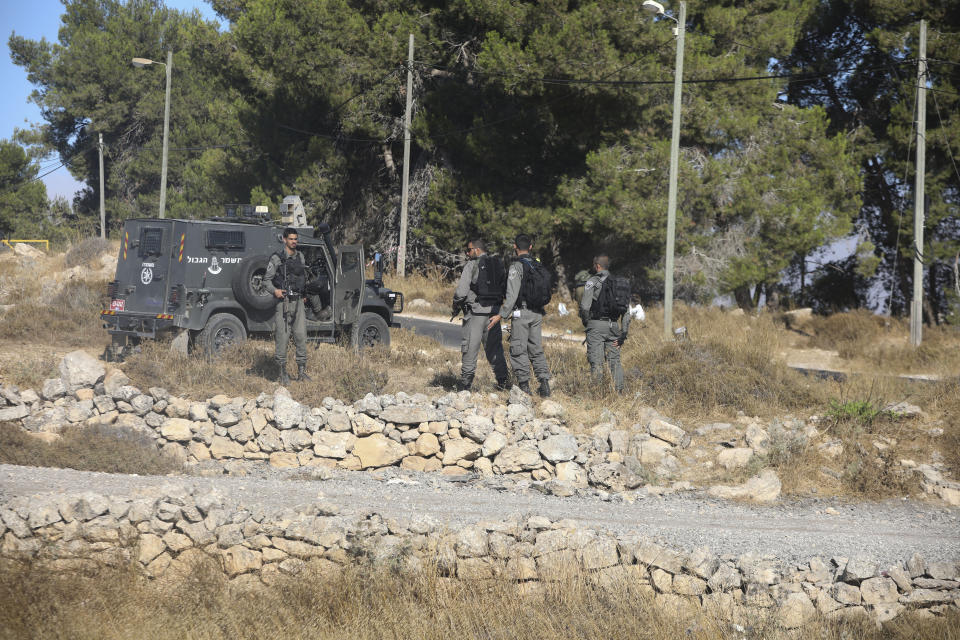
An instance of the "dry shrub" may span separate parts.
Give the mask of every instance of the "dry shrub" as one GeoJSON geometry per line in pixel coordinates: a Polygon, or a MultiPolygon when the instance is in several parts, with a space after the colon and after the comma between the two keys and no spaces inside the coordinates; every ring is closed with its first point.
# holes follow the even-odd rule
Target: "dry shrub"
{"type": "Polygon", "coordinates": [[[422,298],[441,310],[445,310],[450,307],[456,282],[455,278],[459,276],[459,269],[455,272],[435,266],[425,268],[401,278],[394,273],[385,274],[384,281],[385,286],[403,293],[407,304],[416,298],[422,298]]]}
{"type": "Polygon", "coordinates": [[[178,470],[179,466],[169,458],[162,455],[152,439],[143,434],[127,429],[105,426],[81,427],[69,427],[63,430],[59,439],[49,444],[41,441],[25,432],[16,423],[0,423],[0,463],[30,466],[68,468],[84,471],[93,471],[109,473],[130,473],[160,475],[178,470]]]}
{"type": "Polygon", "coordinates": [[[77,266],[89,266],[104,253],[111,251],[112,247],[111,243],[107,240],[96,237],[88,237],[71,245],[64,255],[64,267],[71,268],[77,266]]]}
{"type": "Polygon", "coordinates": [[[701,341],[693,340],[662,344],[657,348],[642,352],[637,365],[642,373],[637,384],[643,394],[674,415],[704,415],[741,410],[754,415],[788,412],[818,406],[823,400],[821,385],[779,363],[772,362],[769,352],[750,343],[736,345],[714,339],[701,341]]]}
{"type": "MultiPolygon", "coordinates": [[[[431,370],[449,361],[451,354],[428,339],[405,331],[393,331],[391,349],[380,348],[358,353],[348,347],[331,344],[308,345],[307,371],[313,380],[307,381],[292,380],[288,390],[297,400],[311,406],[320,406],[326,396],[350,402],[368,394],[428,391],[431,370]]],[[[214,359],[208,359],[197,353],[186,356],[171,351],[166,342],[144,341],[139,353],[132,354],[122,366],[135,386],[146,389],[152,386],[162,387],[174,394],[203,400],[217,394],[254,398],[262,392],[272,393],[277,387],[278,370],[274,358],[274,342],[270,339],[252,339],[226,350],[214,359]]],[[[287,364],[290,374],[295,376],[296,368],[291,346],[287,364]]]]}
{"type": "MultiPolygon", "coordinates": [[[[541,585],[503,580],[459,581],[442,578],[433,570],[407,571],[384,565],[361,564],[320,575],[309,570],[295,578],[280,579],[274,586],[241,587],[227,584],[209,563],[199,563],[177,580],[147,581],[132,570],[102,569],[80,574],[56,574],[28,564],[0,569],[0,638],[52,637],[82,640],[88,638],[193,638],[198,640],[259,638],[360,640],[390,638],[437,640],[448,638],[484,638],[510,640],[517,638],[668,638],[760,640],[798,637],[777,628],[771,614],[753,613],[738,626],[689,609],[674,617],[659,609],[639,586],[629,582],[608,590],[600,588],[584,575],[577,574],[541,585]]],[[[922,620],[907,614],[879,629],[872,621],[846,622],[813,621],[804,626],[804,637],[853,640],[924,638],[947,640],[960,639],[960,616],[954,611],[941,618],[922,620]]]]}
{"type": "Polygon", "coordinates": [[[60,344],[71,346],[88,346],[92,343],[107,344],[107,334],[100,319],[105,291],[104,283],[98,281],[72,280],[61,285],[49,303],[42,302],[38,292],[27,287],[23,288],[16,297],[16,305],[0,316],[0,334],[4,339],[35,343],[60,344]]]}
{"type": "Polygon", "coordinates": [[[16,357],[0,358],[0,378],[4,384],[11,384],[16,385],[22,389],[30,388],[39,390],[46,379],[60,376],[58,366],[62,356],[57,354],[52,348],[32,349],[23,348],[18,350],[16,357]]]}
{"type": "Polygon", "coordinates": [[[955,478],[960,478],[960,380],[956,378],[939,382],[925,384],[918,389],[914,401],[934,419],[937,426],[943,430],[942,436],[929,438],[926,444],[927,455],[932,448],[939,452],[948,468],[949,475],[955,478]]]}
{"type": "Polygon", "coordinates": [[[838,351],[839,356],[859,366],[892,374],[919,372],[948,376],[960,373],[960,360],[956,356],[960,341],[960,334],[953,326],[924,327],[922,344],[917,348],[909,343],[909,319],[879,316],[865,309],[826,316],[814,316],[808,328],[813,334],[810,340],[811,346],[838,351]]]}

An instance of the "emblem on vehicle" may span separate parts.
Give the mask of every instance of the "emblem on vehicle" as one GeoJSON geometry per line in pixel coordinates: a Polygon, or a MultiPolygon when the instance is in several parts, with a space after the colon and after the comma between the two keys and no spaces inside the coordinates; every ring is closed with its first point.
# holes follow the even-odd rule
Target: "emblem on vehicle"
{"type": "Polygon", "coordinates": [[[153,279],[153,272],[152,268],[148,267],[144,267],[141,271],[140,277],[142,284],[147,285],[151,283],[153,279]]]}
{"type": "Polygon", "coordinates": [[[210,265],[207,270],[212,274],[215,275],[221,272],[222,268],[216,256],[212,256],[210,265]]]}

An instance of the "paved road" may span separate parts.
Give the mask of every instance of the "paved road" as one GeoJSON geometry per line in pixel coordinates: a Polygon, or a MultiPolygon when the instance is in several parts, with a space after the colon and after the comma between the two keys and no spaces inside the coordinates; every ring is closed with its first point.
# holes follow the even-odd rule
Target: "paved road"
{"type": "Polygon", "coordinates": [[[269,513],[324,500],[338,505],[345,517],[372,512],[407,522],[423,518],[451,526],[540,515],[556,520],[567,518],[586,528],[608,530],[622,535],[653,538],[681,551],[705,545],[718,554],[760,553],[773,555],[785,562],[802,562],[813,556],[862,556],[883,564],[902,562],[918,551],[928,560],[960,561],[960,509],[940,507],[910,500],[852,504],[829,501],[784,502],[767,507],[714,500],[697,491],[661,497],[639,497],[634,501],[604,500],[595,495],[562,498],[541,494],[526,483],[500,477],[455,481],[441,475],[392,470],[375,473],[336,471],[324,480],[305,480],[301,474],[264,468],[247,477],[136,476],[0,465],[0,505],[15,496],[91,491],[114,496],[129,496],[145,489],[173,485],[217,487],[234,506],[265,509],[269,513]],[[835,516],[824,513],[828,505],[839,511],[835,516]]]}

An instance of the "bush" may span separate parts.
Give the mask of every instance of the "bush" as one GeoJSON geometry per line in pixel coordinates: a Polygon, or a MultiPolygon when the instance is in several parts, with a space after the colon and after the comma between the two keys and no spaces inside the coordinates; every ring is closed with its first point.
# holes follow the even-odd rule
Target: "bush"
{"type": "Polygon", "coordinates": [[[111,251],[111,246],[109,241],[94,237],[90,237],[82,240],[72,245],[67,251],[64,257],[64,261],[65,267],[70,268],[77,266],[91,266],[92,262],[104,253],[111,251]]]}
{"type": "Polygon", "coordinates": [[[180,469],[179,465],[169,458],[161,454],[153,440],[143,434],[130,430],[107,426],[85,427],[68,427],[62,431],[58,440],[48,444],[37,439],[13,423],[0,423],[0,463],[30,466],[63,468],[110,473],[132,473],[148,475],[161,475],[180,469]]]}

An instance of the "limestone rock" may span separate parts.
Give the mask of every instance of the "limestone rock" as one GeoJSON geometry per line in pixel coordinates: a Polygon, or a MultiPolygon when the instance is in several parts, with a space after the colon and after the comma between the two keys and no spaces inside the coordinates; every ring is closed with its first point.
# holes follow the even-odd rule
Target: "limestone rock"
{"type": "Polygon", "coordinates": [[[781,483],[774,470],[768,469],[748,480],[743,485],[735,486],[716,485],[709,488],[707,492],[710,496],[727,499],[743,499],[758,502],[770,502],[775,500],[779,497],[781,489],[781,483]]]}
{"type": "Polygon", "coordinates": [[[225,437],[218,436],[214,436],[210,448],[210,452],[213,458],[217,459],[230,458],[242,458],[244,451],[241,445],[225,437]]]}
{"type": "Polygon", "coordinates": [[[816,609],[807,595],[802,591],[800,592],[790,593],[781,604],[777,613],[780,624],[787,629],[794,629],[799,628],[811,620],[816,614],[816,609]]]}
{"type": "Polygon", "coordinates": [[[42,397],[47,400],[55,400],[64,396],[68,391],[66,386],[61,378],[52,378],[44,381],[41,391],[42,397]]]}
{"type": "Polygon", "coordinates": [[[366,469],[393,465],[409,454],[405,446],[390,439],[381,434],[377,433],[363,438],[358,438],[354,444],[353,452],[360,460],[361,468],[366,469]]]}
{"type": "Polygon", "coordinates": [[[476,415],[469,415],[463,421],[460,430],[463,435],[477,443],[482,444],[493,431],[494,427],[493,421],[489,417],[476,415]]]}
{"type": "Polygon", "coordinates": [[[262,566],[262,558],[261,553],[236,544],[223,552],[223,567],[227,574],[231,577],[252,571],[259,570],[262,566]]]}
{"type": "Polygon", "coordinates": [[[863,603],[870,605],[876,605],[886,603],[896,603],[898,599],[899,595],[896,584],[891,578],[883,577],[876,577],[864,580],[860,585],[860,589],[863,603]]]}
{"type": "Polygon", "coordinates": [[[508,441],[505,435],[497,431],[493,431],[483,442],[481,453],[483,457],[492,457],[499,453],[507,444],[508,441]]]}
{"type": "Polygon", "coordinates": [[[463,439],[451,439],[444,442],[442,463],[445,465],[451,465],[455,464],[460,460],[475,460],[480,454],[481,450],[481,446],[471,440],[463,439]]]}
{"type": "Polygon", "coordinates": [[[305,413],[303,405],[293,399],[287,394],[283,393],[278,390],[274,395],[273,402],[273,407],[274,423],[279,430],[283,430],[297,428],[301,425],[305,413]]]}
{"type": "Polygon", "coordinates": [[[651,435],[672,445],[684,448],[688,446],[690,442],[690,437],[688,433],[679,427],[659,418],[653,418],[648,425],[648,430],[651,435]]]}
{"type": "Polygon", "coordinates": [[[371,435],[375,433],[383,433],[385,429],[385,424],[377,419],[373,418],[366,414],[361,413],[355,416],[352,421],[352,431],[358,437],[363,437],[371,435]]]}
{"type": "Polygon", "coordinates": [[[105,372],[104,365],[81,349],[65,355],[59,365],[59,372],[67,391],[72,392],[84,387],[93,387],[104,378],[105,372]]]}
{"type": "Polygon", "coordinates": [[[149,533],[145,533],[140,536],[138,552],[138,561],[142,564],[147,565],[165,551],[166,545],[160,537],[149,533]]]}
{"type": "Polygon", "coordinates": [[[542,401],[540,404],[540,413],[546,418],[556,418],[561,419],[565,414],[564,408],[558,402],[548,399],[542,401]]]}
{"type": "Polygon", "coordinates": [[[421,423],[435,421],[443,419],[438,412],[430,408],[415,406],[392,405],[387,407],[379,415],[381,421],[401,425],[418,425],[421,423]]]}
{"type": "Polygon", "coordinates": [[[417,438],[414,446],[416,455],[425,458],[438,454],[441,449],[439,441],[435,435],[431,433],[422,433],[417,438]]]}
{"type": "Polygon", "coordinates": [[[725,469],[732,470],[746,467],[753,454],[753,450],[749,448],[738,448],[723,449],[717,456],[717,463],[725,469]]]}
{"type": "Polygon", "coordinates": [[[180,418],[167,418],[160,427],[160,435],[168,440],[178,442],[189,442],[192,438],[192,421],[180,418]]]}
{"type": "Polygon", "coordinates": [[[289,452],[275,452],[269,455],[269,463],[272,467],[280,469],[289,468],[297,468],[300,466],[298,457],[295,453],[289,452]]]}
{"type": "Polygon", "coordinates": [[[856,557],[848,560],[840,579],[844,582],[858,584],[864,581],[875,576],[877,572],[877,565],[873,562],[865,558],[856,557]]]}
{"type": "Polygon", "coordinates": [[[536,444],[529,441],[522,442],[504,447],[496,456],[493,462],[494,473],[512,473],[537,469],[543,467],[543,462],[536,444]]]}
{"type": "Polygon", "coordinates": [[[561,434],[548,437],[538,443],[540,455],[551,463],[567,462],[575,458],[578,451],[578,447],[576,439],[572,434],[561,434]]]}
{"type": "Polygon", "coordinates": [[[314,447],[314,454],[320,457],[342,459],[346,457],[352,450],[357,439],[355,435],[349,431],[341,432],[319,431],[313,434],[312,439],[314,447]]]}
{"type": "Polygon", "coordinates": [[[569,484],[573,486],[582,488],[588,486],[588,477],[586,471],[577,462],[562,462],[556,465],[556,475],[558,481],[569,484]]]}
{"type": "Polygon", "coordinates": [[[0,408],[0,422],[13,421],[19,420],[30,414],[30,407],[24,404],[7,407],[0,408]]]}

